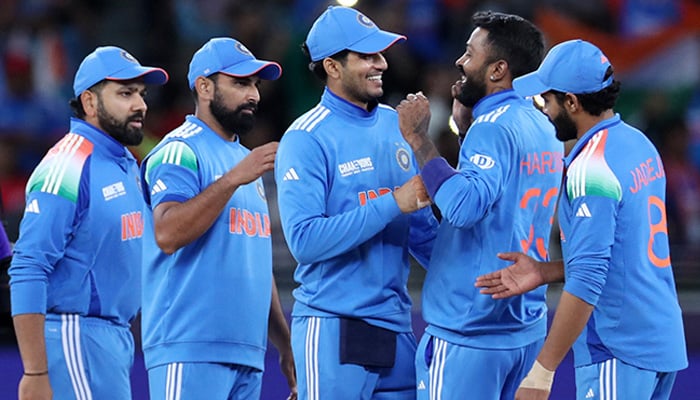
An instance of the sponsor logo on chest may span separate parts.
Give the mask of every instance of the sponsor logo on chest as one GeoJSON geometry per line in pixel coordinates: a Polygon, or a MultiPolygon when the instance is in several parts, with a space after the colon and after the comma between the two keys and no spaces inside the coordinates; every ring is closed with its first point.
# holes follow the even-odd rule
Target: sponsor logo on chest
{"type": "Polygon", "coordinates": [[[109,185],[102,188],[102,193],[105,201],[108,201],[126,194],[124,183],[121,181],[109,185]]]}
{"type": "Polygon", "coordinates": [[[345,177],[365,172],[373,171],[374,167],[372,162],[371,157],[365,157],[354,160],[338,164],[338,169],[340,173],[341,177],[345,177]]]}

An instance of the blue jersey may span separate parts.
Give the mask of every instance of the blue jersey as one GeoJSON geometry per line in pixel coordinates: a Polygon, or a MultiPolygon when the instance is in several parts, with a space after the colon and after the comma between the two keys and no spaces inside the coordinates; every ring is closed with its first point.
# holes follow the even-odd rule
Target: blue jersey
{"type": "Polygon", "coordinates": [[[119,325],[127,326],[137,313],[140,305],[140,265],[143,227],[141,195],[136,161],[126,147],[88,123],[74,118],[71,122],[70,132],[50,150],[31,175],[26,188],[26,206],[10,270],[13,315],[29,313],[62,313],[107,319],[119,325]]]}
{"type": "MultiPolygon", "coordinates": [[[[542,113],[533,107],[530,101],[520,98],[511,89],[484,97],[473,109],[474,120],[461,147],[458,170],[440,185],[433,197],[443,216],[423,289],[423,315],[428,324],[427,333],[453,343],[473,347],[506,349],[526,346],[546,335],[546,321],[545,286],[523,295],[503,300],[495,300],[481,293],[473,286],[477,276],[506,267],[510,263],[496,258],[498,252],[521,251],[539,260],[547,260],[550,233],[562,172],[563,144],[556,139],[553,126],[542,113]]],[[[426,187],[433,184],[426,179],[426,187]]]]}
{"type": "Polygon", "coordinates": [[[213,362],[239,364],[263,370],[267,338],[267,324],[271,300],[272,272],[271,228],[267,204],[261,178],[238,188],[211,227],[199,238],[170,255],[163,253],[155,242],[152,209],[162,202],[185,202],[196,196],[240,162],[249,152],[238,140],[234,142],[225,140],[194,116],[188,116],[184,124],[167,135],[145,158],[141,169],[147,206],[144,215],[144,298],[142,316],[143,346],[147,369],[172,362],[213,362]]]}
{"type": "Polygon", "coordinates": [[[411,332],[411,300],[406,286],[410,268],[409,250],[421,264],[426,265],[435,235],[436,221],[429,207],[410,214],[402,214],[391,192],[418,173],[412,151],[401,135],[398,126],[398,114],[390,107],[379,104],[369,112],[338,97],[326,88],[319,104],[294,122],[282,138],[277,156],[275,173],[282,226],[290,251],[299,263],[294,276],[300,286],[292,292],[296,300],[293,316],[342,316],[360,318],[371,324],[398,332],[411,332]]]}
{"type": "Polygon", "coordinates": [[[642,133],[626,124],[617,115],[596,125],[580,139],[565,160],[567,171],[559,211],[566,274],[564,290],[595,307],[587,326],[574,345],[575,363],[580,366],[616,358],[639,368],[664,372],[679,370],[687,366],[687,361],[681,313],[677,298],[670,258],[666,220],[665,197],[666,176],[658,152],[642,133]]]}

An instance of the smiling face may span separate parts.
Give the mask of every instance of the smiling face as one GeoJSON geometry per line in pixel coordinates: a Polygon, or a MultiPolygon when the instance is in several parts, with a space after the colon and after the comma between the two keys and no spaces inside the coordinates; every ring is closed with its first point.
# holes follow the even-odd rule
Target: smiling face
{"type": "Polygon", "coordinates": [[[360,107],[366,108],[369,102],[375,101],[383,95],[383,89],[382,74],[389,67],[382,53],[366,54],[358,53],[350,51],[345,59],[341,60],[335,60],[331,58],[326,58],[323,63],[329,63],[325,66],[328,73],[328,79],[327,83],[329,87],[335,94],[360,107]]]}
{"type": "Polygon", "coordinates": [[[487,38],[489,32],[481,28],[476,28],[472,33],[467,43],[465,52],[460,58],[456,60],[455,64],[462,74],[462,78],[453,85],[456,89],[456,94],[455,98],[466,107],[472,107],[487,94],[487,86],[486,81],[488,73],[489,61],[488,45],[487,38]]]}
{"type": "Polygon", "coordinates": [[[95,125],[119,142],[127,146],[140,144],[143,139],[143,129],[147,106],[145,101],[146,89],[145,84],[138,80],[131,81],[105,81],[95,92],[91,92],[95,106],[94,111],[95,125]]]}

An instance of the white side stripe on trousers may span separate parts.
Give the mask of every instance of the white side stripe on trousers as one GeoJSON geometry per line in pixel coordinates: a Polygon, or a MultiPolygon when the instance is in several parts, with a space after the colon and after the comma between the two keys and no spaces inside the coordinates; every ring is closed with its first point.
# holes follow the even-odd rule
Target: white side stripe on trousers
{"type": "Polygon", "coordinates": [[[599,400],[617,400],[616,375],[616,359],[607,360],[601,363],[599,377],[599,400]]]}
{"type": "Polygon", "coordinates": [[[182,375],[183,363],[171,363],[167,365],[166,376],[166,391],[165,400],[180,400],[181,396],[182,379],[182,375]]]}
{"type": "Polygon", "coordinates": [[[433,355],[431,364],[429,368],[430,387],[429,398],[431,400],[441,400],[441,395],[442,391],[447,342],[436,337],[433,337],[433,355]]]}
{"type": "Polygon", "coordinates": [[[61,328],[62,347],[67,368],[74,392],[77,400],[92,400],[92,395],[88,380],[87,380],[82,357],[82,347],[80,337],[80,331],[79,316],[74,314],[61,314],[62,321],[61,328]]]}
{"type": "Polygon", "coordinates": [[[307,325],[307,328],[305,344],[305,367],[306,383],[308,396],[308,400],[319,400],[319,388],[318,377],[319,373],[318,368],[318,348],[319,342],[320,318],[316,317],[309,317],[307,325]]]}

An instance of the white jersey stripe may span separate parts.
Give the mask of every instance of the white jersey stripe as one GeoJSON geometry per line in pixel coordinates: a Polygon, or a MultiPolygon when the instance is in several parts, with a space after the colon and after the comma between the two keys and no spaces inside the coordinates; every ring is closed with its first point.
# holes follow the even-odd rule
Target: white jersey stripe
{"type": "Polygon", "coordinates": [[[59,178],[63,169],[63,165],[69,161],[69,155],[73,153],[72,150],[76,143],[83,137],[73,134],[69,134],[66,140],[62,142],[55,157],[57,158],[52,164],[44,180],[41,190],[43,192],[53,193],[56,185],[60,186],[60,182],[59,178]]]}
{"type": "Polygon", "coordinates": [[[429,400],[441,400],[442,389],[443,385],[444,370],[447,346],[447,342],[433,336],[433,355],[431,364],[429,368],[430,385],[429,400]]]}
{"type": "Polygon", "coordinates": [[[306,131],[310,131],[320,122],[330,113],[330,110],[329,109],[325,109],[322,114],[315,119],[307,128],[305,128],[306,131]]]}
{"type": "Polygon", "coordinates": [[[326,108],[322,106],[318,105],[310,110],[295,121],[290,128],[292,130],[298,129],[303,130],[307,124],[309,120],[311,120],[314,118],[326,108]]]}
{"type": "Polygon", "coordinates": [[[92,400],[92,393],[86,375],[83,363],[82,354],[82,347],[80,337],[80,333],[79,316],[72,314],[63,314],[61,330],[62,332],[62,345],[69,375],[77,400],[92,400]]]}
{"type": "Polygon", "coordinates": [[[320,318],[316,317],[309,317],[307,327],[305,353],[306,375],[308,400],[319,400],[319,390],[318,377],[319,373],[318,368],[318,351],[320,322],[320,318]]]}
{"type": "Polygon", "coordinates": [[[50,188],[49,193],[57,194],[61,185],[67,169],[70,163],[71,159],[77,151],[84,140],[83,136],[79,136],[75,135],[77,136],[77,141],[72,145],[67,153],[63,155],[62,161],[59,169],[57,172],[56,180],[53,188],[50,188]]]}

